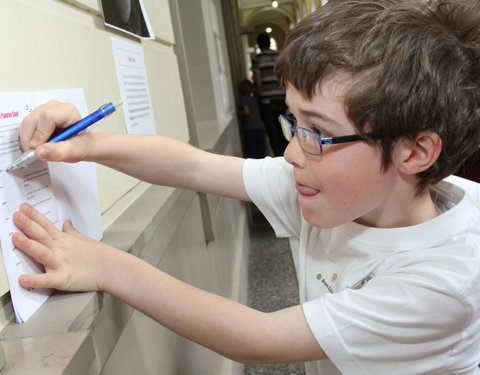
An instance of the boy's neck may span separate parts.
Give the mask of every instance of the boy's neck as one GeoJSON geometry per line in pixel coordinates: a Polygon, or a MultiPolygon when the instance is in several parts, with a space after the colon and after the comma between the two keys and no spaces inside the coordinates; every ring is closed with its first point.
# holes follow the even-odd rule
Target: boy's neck
{"type": "Polygon", "coordinates": [[[429,190],[417,197],[411,202],[409,210],[405,216],[405,221],[402,226],[408,226],[417,225],[428,221],[438,216],[441,212],[433,201],[429,190]]]}
{"type": "Polygon", "coordinates": [[[392,204],[387,204],[379,215],[373,215],[369,218],[367,217],[359,218],[356,222],[360,224],[372,227],[385,228],[393,228],[406,227],[420,224],[428,221],[438,216],[440,213],[431,196],[428,188],[426,191],[418,195],[413,192],[410,194],[403,194],[400,199],[395,199],[392,204]]]}

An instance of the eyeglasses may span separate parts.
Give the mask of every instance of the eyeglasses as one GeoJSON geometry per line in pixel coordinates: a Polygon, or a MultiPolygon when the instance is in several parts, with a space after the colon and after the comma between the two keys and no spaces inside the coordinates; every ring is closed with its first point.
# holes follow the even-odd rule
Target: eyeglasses
{"type": "Polygon", "coordinates": [[[356,134],[343,136],[322,138],[320,135],[309,129],[297,126],[294,119],[289,120],[286,116],[281,115],[278,117],[285,138],[289,141],[293,138],[296,132],[298,141],[303,151],[312,155],[321,155],[323,151],[322,145],[327,144],[327,145],[359,141],[365,141],[370,135],[370,133],[365,133],[361,135],[356,134]],[[291,121],[295,123],[292,125],[291,121]]]}

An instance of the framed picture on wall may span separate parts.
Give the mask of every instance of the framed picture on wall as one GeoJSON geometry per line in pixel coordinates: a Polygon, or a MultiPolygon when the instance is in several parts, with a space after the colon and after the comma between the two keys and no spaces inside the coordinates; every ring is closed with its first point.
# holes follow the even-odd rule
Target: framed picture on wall
{"type": "Polygon", "coordinates": [[[101,0],[103,14],[105,25],[127,33],[134,36],[145,39],[153,39],[155,38],[142,2],[141,0],[101,0]]]}

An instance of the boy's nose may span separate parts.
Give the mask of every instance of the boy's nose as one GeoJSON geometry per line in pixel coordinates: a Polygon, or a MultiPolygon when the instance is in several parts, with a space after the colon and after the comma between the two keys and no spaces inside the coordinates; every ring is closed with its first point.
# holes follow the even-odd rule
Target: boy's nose
{"type": "Polygon", "coordinates": [[[305,155],[297,139],[296,140],[297,134],[295,134],[288,144],[285,150],[284,155],[285,160],[289,163],[297,167],[303,167],[305,163],[305,155]]]}

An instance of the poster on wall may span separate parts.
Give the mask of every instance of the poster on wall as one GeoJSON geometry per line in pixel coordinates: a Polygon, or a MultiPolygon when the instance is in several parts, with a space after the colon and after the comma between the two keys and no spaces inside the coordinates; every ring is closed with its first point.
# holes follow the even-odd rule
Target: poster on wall
{"type": "Polygon", "coordinates": [[[105,25],[137,37],[144,39],[154,39],[155,37],[143,5],[142,0],[101,0],[103,14],[105,25]]]}
{"type": "Polygon", "coordinates": [[[155,134],[156,132],[152,105],[150,97],[149,89],[144,57],[142,47],[140,43],[134,43],[116,38],[112,37],[112,46],[121,98],[123,102],[123,108],[128,134],[155,134]]]}

